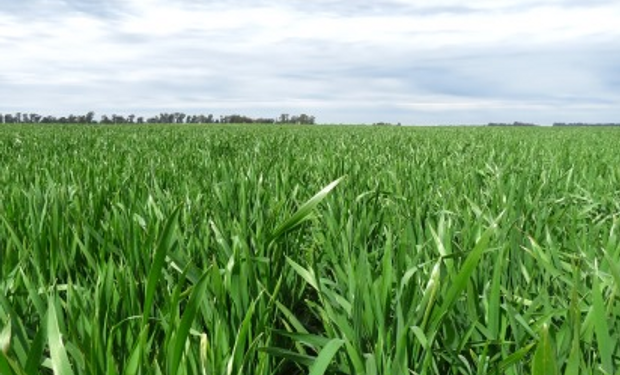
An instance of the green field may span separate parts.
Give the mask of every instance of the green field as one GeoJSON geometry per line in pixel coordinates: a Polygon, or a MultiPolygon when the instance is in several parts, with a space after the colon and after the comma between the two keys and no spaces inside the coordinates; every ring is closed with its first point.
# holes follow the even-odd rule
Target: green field
{"type": "Polygon", "coordinates": [[[0,126],[0,374],[309,374],[620,374],[620,130],[609,128],[438,128],[305,126],[26,126],[0,126]]]}

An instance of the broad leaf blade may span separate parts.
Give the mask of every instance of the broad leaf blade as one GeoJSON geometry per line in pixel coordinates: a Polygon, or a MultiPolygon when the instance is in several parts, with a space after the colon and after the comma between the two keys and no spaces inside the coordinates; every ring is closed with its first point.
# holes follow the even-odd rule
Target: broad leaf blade
{"type": "Polygon", "coordinates": [[[312,366],[311,366],[309,375],[323,375],[327,369],[333,358],[336,354],[345,341],[340,339],[333,339],[322,349],[312,366]]]}
{"type": "Polygon", "coordinates": [[[556,361],[553,341],[549,334],[549,329],[547,324],[544,324],[542,330],[540,338],[534,357],[532,367],[532,375],[554,375],[559,374],[557,362],[556,361]]]}
{"type": "Polygon", "coordinates": [[[48,340],[51,357],[51,361],[54,374],[59,375],[73,375],[73,371],[69,361],[65,347],[61,335],[58,322],[58,318],[55,305],[54,298],[50,298],[48,310],[48,340]]]}

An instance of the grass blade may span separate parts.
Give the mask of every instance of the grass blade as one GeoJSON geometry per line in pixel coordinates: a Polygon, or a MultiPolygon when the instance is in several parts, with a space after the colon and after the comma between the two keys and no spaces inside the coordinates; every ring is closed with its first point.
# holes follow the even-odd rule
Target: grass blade
{"type": "Polygon", "coordinates": [[[345,341],[340,339],[333,339],[321,350],[318,356],[310,368],[309,375],[323,375],[329,366],[333,358],[336,354],[345,341]]]}
{"type": "Polygon", "coordinates": [[[532,367],[532,375],[555,375],[560,373],[556,362],[554,345],[552,339],[549,334],[549,328],[547,324],[544,324],[542,328],[540,338],[534,357],[532,367]]]}
{"type": "Polygon", "coordinates": [[[158,282],[162,273],[162,270],[165,263],[167,253],[173,246],[174,240],[173,236],[180,211],[180,205],[172,213],[165,224],[164,229],[161,235],[147,279],[147,283],[143,311],[143,325],[145,325],[152,307],[158,282]]]}
{"type": "Polygon", "coordinates": [[[445,295],[445,297],[441,306],[435,313],[433,321],[433,326],[436,326],[442,318],[454,304],[459,296],[467,287],[468,282],[470,278],[487,248],[490,239],[496,229],[496,224],[494,224],[484,232],[466,259],[457,275],[453,279],[451,284],[445,295]]]}
{"type": "Polygon", "coordinates": [[[74,374],[64,345],[62,339],[61,334],[59,329],[58,318],[55,305],[55,298],[50,298],[48,310],[48,319],[47,323],[48,327],[48,340],[51,357],[51,361],[54,374],[59,375],[72,375],[74,374]]]}
{"type": "Polygon", "coordinates": [[[609,326],[607,320],[607,315],[605,310],[603,298],[600,285],[598,271],[593,276],[594,279],[592,293],[594,321],[594,328],[597,340],[597,346],[601,360],[602,369],[608,374],[614,374],[612,358],[612,351],[614,346],[609,333],[609,326]]]}
{"type": "Polygon", "coordinates": [[[269,243],[271,243],[281,236],[295,228],[305,221],[310,218],[311,213],[320,202],[342,181],[344,177],[340,177],[326,186],[301,206],[295,213],[276,228],[270,237],[269,243]]]}
{"type": "Polygon", "coordinates": [[[16,374],[11,365],[9,362],[9,359],[5,357],[5,352],[4,354],[1,350],[0,353],[0,374],[5,375],[12,375],[16,374]]]}
{"type": "Polygon", "coordinates": [[[306,366],[311,366],[317,358],[311,356],[288,350],[280,348],[272,347],[266,347],[264,348],[259,348],[258,350],[266,353],[274,357],[283,358],[292,362],[300,364],[306,366]]]}
{"type": "Polygon", "coordinates": [[[204,273],[198,284],[193,289],[177,331],[173,339],[169,365],[169,374],[176,374],[178,370],[189,333],[202,299],[205,295],[206,288],[208,284],[210,271],[210,270],[204,273]]]}
{"type": "Polygon", "coordinates": [[[7,322],[7,323],[0,332],[0,351],[4,353],[5,355],[7,354],[10,347],[11,341],[11,320],[9,315],[7,322]]]}
{"type": "Polygon", "coordinates": [[[318,282],[315,274],[312,269],[308,270],[303,267],[288,257],[286,257],[286,260],[296,273],[300,276],[311,286],[316,290],[320,291],[318,282]]]}

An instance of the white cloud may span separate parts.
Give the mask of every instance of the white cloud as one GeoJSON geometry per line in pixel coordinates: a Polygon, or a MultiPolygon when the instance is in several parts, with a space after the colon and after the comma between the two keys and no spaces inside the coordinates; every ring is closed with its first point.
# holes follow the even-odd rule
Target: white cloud
{"type": "Polygon", "coordinates": [[[220,113],[234,112],[275,116],[281,111],[312,111],[321,121],[352,122],[399,121],[447,122],[512,120],[527,110],[528,121],[549,121],[559,113],[600,121],[613,121],[620,113],[619,45],[620,31],[615,25],[620,16],[620,5],[614,1],[553,1],[513,0],[507,1],[473,0],[464,8],[461,1],[437,0],[431,6],[404,1],[315,2],[239,1],[198,5],[192,2],[169,2],[161,0],[96,1],[55,1],[25,0],[21,5],[0,0],[0,50],[7,51],[0,60],[0,96],[4,98],[0,112],[27,110],[60,113],[93,109],[99,112],[156,112],[167,109],[220,113]]]}

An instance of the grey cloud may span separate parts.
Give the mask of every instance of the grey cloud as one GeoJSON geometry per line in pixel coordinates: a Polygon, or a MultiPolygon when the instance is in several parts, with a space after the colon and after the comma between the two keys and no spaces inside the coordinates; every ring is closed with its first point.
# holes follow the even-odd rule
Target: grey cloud
{"type": "Polygon", "coordinates": [[[114,18],[123,15],[126,11],[124,2],[120,0],[62,0],[66,8],[71,11],[78,12],[101,18],[114,18]]]}
{"type": "MultiPolygon", "coordinates": [[[[430,48],[404,42],[397,46],[387,43],[327,41],[309,37],[281,38],[262,46],[253,46],[247,42],[255,31],[252,26],[210,31],[188,27],[170,34],[155,37],[148,31],[126,31],[111,25],[93,48],[106,50],[100,59],[82,60],[79,51],[59,51],[59,56],[37,56],[10,72],[0,69],[0,96],[4,97],[0,112],[23,110],[82,112],[91,108],[99,113],[132,112],[147,114],[162,110],[222,113],[241,112],[259,116],[275,116],[281,111],[314,113],[322,122],[475,123],[490,121],[610,121],[617,118],[620,98],[620,48],[614,38],[596,37],[586,40],[571,40],[558,44],[511,41],[490,46],[468,45],[430,48]],[[427,102],[445,102],[444,106],[425,106],[427,102]],[[65,58],[61,55],[76,55],[75,59],[65,58]]],[[[387,0],[350,2],[320,0],[315,2],[288,1],[284,6],[295,11],[295,15],[317,12],[343,18],[364,15],[428,15],[450,13],[464,16],[482,10],[472,7],[423,6],[387,0]]],[[[77,12],[97,20],[121,21],[124,16],[135,11],[118,1],[70,0],[43,3],[37,0],[0,1],[0,12],[16,17],[48,17],[50,24],[62,22],[63,12],[77,12]]],[[[272,1],[197,4],[186,0],[185,6],[196,9],[215,7],[274,6],[279,3],[272,1]]],[[[33,30],[30,34],[0,39],[5,50],[22,43],[40,43],[33,30]]],[[[581,2],[569,0],[555,3],[559,6],[580,6],[581,2]]],[[[536,6],[527,1],[522,7],[536,6]]]]}
{"type": "Polygon", "coordinates": [[[366,0],[351,2],[320,0],[322,1],[296,1],[287,3],[289,7],[305,12],[312,13],[330,13],[339,15],[345,17],[349,16],[370,15],[419,15],[442,14],[466,14],[479,11],[473,7],[461,6],[449,6],[421,5],[413,3],[407,4],[402,2],[385,0],[376,1],[366,0]]]}
{"type": "Polygon", "coordinates": [[[62,18],[67,12],[78,12],[102,18],[112,18],[123,14],[125,9],[123,0],[57,0],[53,1],[35,0],[21,0],[17,1],[11,0],[0,0],[0,13],[4,13],[29,19],[57,19],[62,18]]]}
{"type": "MultiPolygon", "coordinates": [[[[349,2],[338,0],[316,0],[312,1],[300,0],[279,1],[277,0],[238,0],[233,2],[239,7],[263,7],[286,8],[300,13],[309,14],[330,14],[345,17],[371,15],[408,15],[406,14],[417,15],[439,14],[443,13],[452,14],[465,14],[480,11],[474,7],[458,5],[444,6],[428,5],[420,2],[416,4],[415,2],[407,3],[401,1],[383,0],[358,0],[354,2],[349,2]]],[[[204,8],[227,9],[231,7],[231,3],[213,2],[207,2],[197,3],[192,0],[181,0],[184,5],[189,7],[204,8]]]]}

